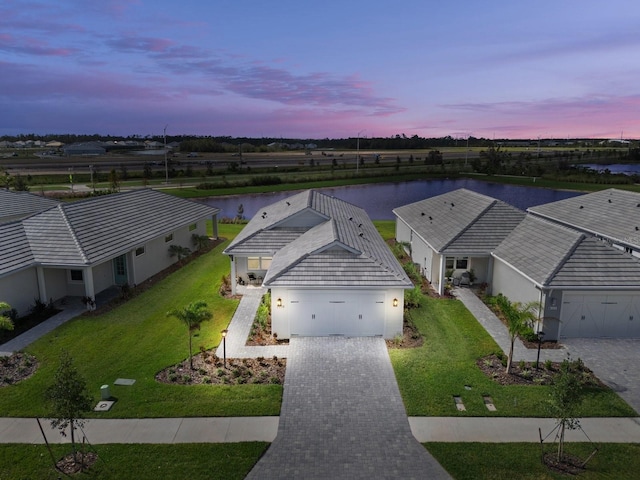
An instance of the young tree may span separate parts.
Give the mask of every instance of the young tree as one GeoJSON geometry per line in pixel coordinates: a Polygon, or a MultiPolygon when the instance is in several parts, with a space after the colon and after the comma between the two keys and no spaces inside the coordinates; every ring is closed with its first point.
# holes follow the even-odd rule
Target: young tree
{"type": "Polygon", "coordinates": [[[65,429],[70,426],[71,441],[74,455],[76,453],[75,438],[74,432],[77,427],[81,428],[84,424],[83,417],[84,412],[90,411],[94,400],[87,389],[86,382],[76,369],[68,352],[63,351],[60,356],[60,364],[54,375],[53,383],[45,390],[45,398],[51,406],[50,414],[52,427],[57,428],[62,436],[66,436],[65,429]]]}
{"type": "Polygon", "coordinates": [[[564,450],[565,433],[566,429],[573,430],[580,428],[578,413],[578,409],[583,400],[584,388],[584,384],[582,380],[582,362],[579,358],[575,363],[566,358],[560,366],[559,372],[555,376],[551,385],[547,407],[548,412],[550,416],[555,418],[557,423],[555,427],[560,429],[558,436],[558,443],[557,460],[562,461],[564,450]]]}
{"type": "Polygon", "coordinates": [[[178,261],[187,256],[192,252],[189,248],[179,245],[173,244],[169,247],[169,253],[170,257],[178,256],[178,261]]]}
{"type": "Polygon", "coordinates": [[[192,234],[192,237],[191,237],[193,245],[196,247],[196,251],[206,247],[208,245],[209,241],[209,236],[205,235],[192,234]]]}
{"type": "Polygon", "coordinates": [[[188,306],[181,309],[175,309],[167,312],[167,316],[175,317],[186,325],[188,329],[189,343],[189,356],[191,369],[193,369],[192,350],[192,333],[200,329],[201,322],[211,319],[213,315],[210,311],[206,310],[207,306],[207,303],[203,301],[197,301],[189,304],[188,306]]]}
{"type": "Polygon", "coordinates": [[[505,299],[500,305],[502,311],[506,318],[508,331],[510,339],[510,348],[507,361],[506,372],[510,373],[511,366],[513,357],[514,345],[516,337],[525,333],[531,326],[536,319],[536,314],[538,306],[538,302],[532,302],[525,304],[518,302],[512,303],[505,299]]]}
{"type": "Polygon", "coordinates": [[[8,303],[0,301],[0,330],[14,330],[14,325],[12,319],[6,313],[11,310],[11,306],[8,303]]]}

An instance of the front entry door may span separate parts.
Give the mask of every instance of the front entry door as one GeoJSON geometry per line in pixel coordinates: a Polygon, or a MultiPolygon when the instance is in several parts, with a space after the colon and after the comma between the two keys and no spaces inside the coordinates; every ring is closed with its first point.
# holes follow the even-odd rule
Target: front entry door
{"type": "Polygon", "coordinates": [[[118,257],[114,258],[113,262],[114,270],[114,279],[116,285],[123,285],[128,283],[127,261],[126,254],[118,257]]]}

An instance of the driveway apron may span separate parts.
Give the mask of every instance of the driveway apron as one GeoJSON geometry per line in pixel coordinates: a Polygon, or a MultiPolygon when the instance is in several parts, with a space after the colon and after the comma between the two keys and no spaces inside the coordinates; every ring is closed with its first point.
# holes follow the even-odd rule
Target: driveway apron
{"type": "Polygon", "coordinates": [[[439,464],[413,437],[383,338],[361,338],[323,337],[319,338],[293,338],[290,342],[278,435],[270,447],[246,478],[251,479],[290,479],[294,478],[317,479],[436,479],[451,478],[439,464]]]}

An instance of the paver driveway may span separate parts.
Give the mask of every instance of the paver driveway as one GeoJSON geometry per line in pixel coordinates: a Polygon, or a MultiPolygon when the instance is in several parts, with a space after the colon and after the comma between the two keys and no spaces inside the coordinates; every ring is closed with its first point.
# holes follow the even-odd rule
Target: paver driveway
{"type": "Polygon", "coordinates": [[[249,479],[438,479],[451,478],[437,462],[413,437],[395,378],[384,340],[380,338],[323,337],[319,338],[295,338],[290,341],[283,401],[277,438],[247,477],[249,479]]]}

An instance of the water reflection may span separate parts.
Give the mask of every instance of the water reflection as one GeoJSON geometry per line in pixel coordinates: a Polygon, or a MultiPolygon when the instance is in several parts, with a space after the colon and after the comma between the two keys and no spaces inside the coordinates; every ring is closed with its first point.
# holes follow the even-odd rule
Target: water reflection
{"type": "MultiPolygon", "coordinates": [[[[395,219],[391,211],[397,207],[451,191],[460,188],[465,188],[502,200],[523,210],[529,207],[564,199],[579,195],[579,193],[530,187],[489,183],[470,179],[446,179],[442,180],[422,180],[405,182],[322,188],[317,190],[329,195],[342,199],[365,209],[371,219],[386,220],[395,219]]],[[[291,196],[294,192],[274,192],[259,194],[236,195],[203,199],[201,201],[207,204],[221,209],[221,217],[236,217],[239,205],[243,205],[245,218],[250,218],[262,207],[291,196]]]]}

